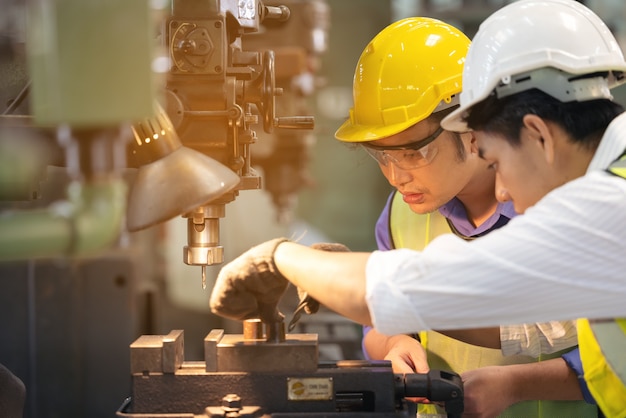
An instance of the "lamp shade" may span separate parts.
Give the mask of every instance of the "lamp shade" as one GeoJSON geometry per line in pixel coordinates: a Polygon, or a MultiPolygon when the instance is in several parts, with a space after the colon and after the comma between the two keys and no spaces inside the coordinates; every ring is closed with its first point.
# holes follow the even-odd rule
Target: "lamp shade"
{"type": "Polygon", "coordinates": [[[182,146],[166,156],[139,168],[137,175],[130,188],[127,212],[127,227],[129,231],[141,230],[184,214],[221,196],[234,188],[240,180],[237,174],[216,160],[190,148],[182,146]]]}

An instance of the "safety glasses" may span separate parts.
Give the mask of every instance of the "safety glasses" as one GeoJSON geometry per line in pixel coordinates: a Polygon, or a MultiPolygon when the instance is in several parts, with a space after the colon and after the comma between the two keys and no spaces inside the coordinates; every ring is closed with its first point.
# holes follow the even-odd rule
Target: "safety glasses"
{"type": "Polygon", "coordinates": [[[431,163],[436,155],[438,150],[437,145],[432,143],[444,130],[440,126],[434,133],[426,138],[406,144],[395,146],[379,146],[368,143],[361,143],[364,150],[381,165],[387,167],[390,161],[399,168],[407,170],[423,167],[431,163]]]}

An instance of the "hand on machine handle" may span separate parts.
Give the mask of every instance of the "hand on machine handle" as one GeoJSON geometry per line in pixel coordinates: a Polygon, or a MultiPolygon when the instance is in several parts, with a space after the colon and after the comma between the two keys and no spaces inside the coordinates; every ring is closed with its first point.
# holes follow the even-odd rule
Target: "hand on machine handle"
{"type": "MultiPolygon", "coordinates": [[[[303,312],[310,315],[315,313],[319,310],[320,304],[317,300],[310,296],[303,289],[297,288],[299,299],[300,301],[288,326],[288,331],[292,331],[301,317],[303,312]]],[[[311,245],[311,248],[325,251],[336,252],[348,252],[351,250],[346,246],[339,243],[318,243],[311,245]]]]}
{"type": "Polygon", "coordinates": [[[210,308],[213,313],[230,319],[241,320],[259,318],[265,323],[283,322],[284,316],[277,308],[278,303],[288,286],[288,281],[281,275],[274,262],[274,252],[281,243],[289,241],[285,238],[276,238],[253,247],[226,265],[220,270],[210,298],[210,308]]]}

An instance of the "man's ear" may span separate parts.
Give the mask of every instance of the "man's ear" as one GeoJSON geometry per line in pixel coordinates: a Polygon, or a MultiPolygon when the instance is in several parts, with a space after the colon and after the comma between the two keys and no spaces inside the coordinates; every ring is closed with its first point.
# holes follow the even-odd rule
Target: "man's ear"
{"type": "Polygon", "coordinates": [[[469,132],[465,132],[458,134],[463,138],[469,138],[469,149],[470,153],[478,155],[478,150],[479,152],[477,140],[473,132],[471,131],[469,132]]]}
{"type": "Polygon", "coordinates": [[[526,128],[526,138],[534,143],[533,144],[540,148],[540,152],[542,152],[547,163],[552,164],[554,163],[555,147],[554,137],[550,128],[543,118],[536,115],[528,114],[523,117],[524,128],[526,128]]]}

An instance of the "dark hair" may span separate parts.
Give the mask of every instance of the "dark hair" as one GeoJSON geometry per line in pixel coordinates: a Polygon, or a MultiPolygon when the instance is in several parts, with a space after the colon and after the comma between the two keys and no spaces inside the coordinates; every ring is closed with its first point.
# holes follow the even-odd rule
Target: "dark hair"
{"type": "Polygon", "coordinates": [[[618,115],[624,111],[623,106],[608,99],[601,99],[578,102],[574,101],[565,103],[537,89],[532,89],[499,99],[493,94],[475,105],[470,109],[469,114],[465,119],[470,129],[484,131],[494,134],[502,135],[511,145],[516,146],[520,144],[520,132],[523,125],[523,117],[528,114],[532,114],[557,124],[565,130],[570,136],[572,141],[590,150],[596,149],[609,123],[618,115]]]}
{"type": "MultiPolygon", "coordinates": [[[[465,161],[466,157],[465,148],[463,142],[459,133],[450,131],[446,131],[452,136],[456,151],[457,161],[461,162],[465,161]]],[[[433,113],[427,118],[435,121],[439,125],[444,118],[458,108],[460,106],[456,105],[447,109],[433,113]]]]}

